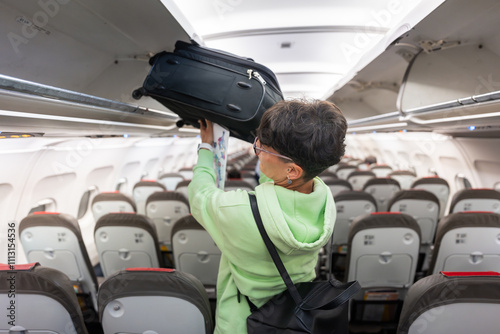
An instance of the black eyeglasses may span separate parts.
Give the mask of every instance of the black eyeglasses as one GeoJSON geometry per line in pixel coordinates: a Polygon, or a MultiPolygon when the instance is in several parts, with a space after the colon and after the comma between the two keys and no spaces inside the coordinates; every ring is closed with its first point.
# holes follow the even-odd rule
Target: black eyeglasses
{"type": "Polygon", "coordinates": [[[290,158],[280,154],[274,153],[264,149],[261,147],[257,147],[256,142],[257,144],[258,137],[256,137],[253,144],[253,148],[256,155],[258,156],[262,151],[267,153],[284,159],[289,160],[293,162],[293,159],[290,158]]]}

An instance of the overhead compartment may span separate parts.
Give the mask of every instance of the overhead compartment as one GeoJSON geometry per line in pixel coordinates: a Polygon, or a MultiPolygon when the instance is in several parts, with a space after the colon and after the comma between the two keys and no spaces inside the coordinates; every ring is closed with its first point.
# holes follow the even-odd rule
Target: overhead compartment
{"type": "MultiPolygon", "coordinates": [[[[403,113],[409,113],[413,110],[445,102],[456,101],[467,98],[500,90],[500,56],[491,51],[488,47],[476,43],[464,46],[460,41],[456,41],[457,46],[437,51],[420,52],[409,67],[404,81],[400,91],[400,108],[403,113]]],[[[443,41],[434,47],[438,47],[453,43],[443,41]]],[[[469,104],[475,101],[473,97],[471,102],[464,100],[463,104],[469,104]]]]}
{"type": "Polygon", "coordinates": [[[473,2],[462,0],[454,0],[445,2],[412,29],[398,38],[378,57],[363,69],[348,83],[332,95],[329,99],[339,105],[349,119],[350,131],[392,131],[397,130],[432,131],[461,136],[498,136],[500,125],[500,40],[497,33],[500,29],[500,2],[491,0],[473,2]],[[390,87],[398,87],[398,94],[391,93],[390,87]],[[368,116],[367,111],[376,112],[377,116],[368,116]]]}

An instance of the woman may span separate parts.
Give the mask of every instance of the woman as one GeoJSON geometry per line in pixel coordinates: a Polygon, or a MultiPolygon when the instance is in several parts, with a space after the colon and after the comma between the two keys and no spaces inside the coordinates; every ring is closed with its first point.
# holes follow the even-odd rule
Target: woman
{"type": "MultiPolygon", "coordinates": [[[[316,176],[328,167],[338,163],[344,154],[344,142],[347,125],[344,116],[334,104],[326,101],[303,102],[299,101],[282,101],[267,110],[262,118],[254,144],[254,149],[260,160],[261,184],[254,189],[265,228],[294,283],[312,281],[315,277],[315,268],[320,250],[327,242],[332,234],[336,213],[334,202],[329,188],[316,176]]],[[[264,244],[253,217],[247,192],[241,190],[224,192],[216,187],[211,146],[213,142],[212,125],[208,120],[205,124],[200,121],[201,139],[198,162],[194,169],[194,175],[188,189],[192,215],[210,234],[222,252],[217,284],[217,305],[215,333],[246,333],[246,319],[251,313],[245,295],[259,308],[274,295],[285,290],[285,286],[264,244]]]]}

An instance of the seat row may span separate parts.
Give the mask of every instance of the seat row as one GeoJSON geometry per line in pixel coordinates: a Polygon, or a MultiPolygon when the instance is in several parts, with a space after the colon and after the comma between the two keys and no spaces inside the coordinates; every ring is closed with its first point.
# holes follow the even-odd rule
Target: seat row
{"type": "MultiPolygon", "coordinates": [[[[107,278],[99,288],[97,310],[100,323],[105,334],[126,333],[176,333],[209,334],[213,333],[214,324],[210,303],[202,284],[194,276],[172,269],[130,268],[118,272],[107,278]]],[[[0,299],[3,305],[7,305],[7,320],[0,323],[0,333],[28,333],[53,334],[76,333],[80,334],[95,333],[88,328],[72,283],[64,273],[58,270],[35,263],[20,265],[0,265],[0,299]]]]}
{"type": "MultiPolygon", "coordinates": [[[[96,222],[104,215],[111,212],[133,212],[144,215],[152,219],[157,231],[158,238],[160,244],[168,249],[171,247],[171,229],[176,221],[190,213],[190,209],[188,200],[187,187],[190,181],[186,180],[180,182],[177,186],[175,191],[166,190],[161,183],[151,180],[144,180],[139,182],[134,186],[132,198],[125,194],[118,192],[107,192],[96,195],[92,201],[91,206],[94,218],[96,222]]],[[[228,191],[238,189],[243,189],[249,191],[253,190],[253,186],[245,181],[239,180],[229,180],[225,182],[225,190],[228,191]]]]}
{"type": "MultiPolygon", "coordinates": [[[[338,274],[338,267],[345,271],[338,276],[344,276],[345,281],[357,280],[363,288],[354,298],[351,307],[351,320],[356,323],[371,322],[382,323],[397,320],[409,287],[414,283],[421,251],[422,232],[418,223],[409,215],[398,212],[375,212],[357,218],[349,229],[347,251],[341,257],[334,245],[332,249],[334,273],[338,274]],[[343,257],[344,262],[338,260],[343,257]]],[[[427,275],[435,275],[442,271],[459,272],[480,272],[491,271],[500,272],[500,214],[489,212],[469,212],[454,213],[446,216],[439,222],[436,238],[429,261],[427,275]]]]}
{"type": "MultiPolygon", "coordinates": [[[[162,252],[158,239],[155,225],[150,218],[134,213],[109,213],[98,219],[94,231],[94,237],[103,275],[107,277],[122,269],[138,267],[158,268],[173,267],[184,272],[193,273],[209,290],[214,297],[217,272],[221,253],[210,236],[191,215],[184,216],[173,225],[171,243],[173,251],[162,252]]],[[[92,308],[97,309],[97,300],[98,280],[89,258],[77,220],[69,214],[38,212],[25,217],[20,223],[19,228],[20,239],[29,262],[37,262],[65,273],[75,285],[78,291],[89,295],[92,308]]]]}
{"type": "MultiPolygon", "coordinates": [[[[433,192],[427,190],[416,188],[406,190],[401,190],[396,192],[389,198],[383,200],[388,203],[381,209],[379,205],[380,201],[380,196],[379,201],[372,195],[378,189],[366,189],[369,191],[354,191],[344,190],[334,195],[337,213],[337,217],[334,234],[334,244],[338,245],[345,244],[347,240],[347,233],[352,222],[358,217],[371,212],[400,212],[405,213],[413,217],[419,224],[422,234],[422,244],[426,245],[432,244],[434,237],[438,221],[442,218],[441,214],[442,210],[441,202],[439,198],[435,196],[433,192]]],[[[451,201],[449,213],[464,211],[488,211],[500,213],[500,192],[490,189],[465,189],[456,193],[451,201]]],[[[391,183],[380,184],[380,186],[386,185],[391,187],[391,183]]],[[[433,178],[429,180],[437,180],[433,178]]]]}
{"type": "MultiPolygon", "coordinates": [[[[209,302],[201,284],[191,275],[170,269],[135,268],[121,271],[108,278],[101,286],[99,292],[99,320],[105,334],[128,333],[175,333],[208,334],[213,332],[214,325],[209,302]]],[[[498,314],[500,310],[500,275],[497,271],[482,272],[443,272],[425,277],[411,286],[403,303],[397,323],[397,334],[446,334],[451,332],[484,334],[495,333],[500,325],[498,314]]],[[[71,283],[63,273],[54,269],[41,266],[37,263],[22,265],[0,265],[0,299],[7,308],[7,320],[0,323],[0,331],[7,333],[27,333],[54,334],[73,333],[86,334],[90,332],[87,327],[71,283]],[[12,290],[17,295],[13,299],[12,290]]],[[[355,325],[353,318],[356,314],[351,313],[351,325],[355,325]]]]}

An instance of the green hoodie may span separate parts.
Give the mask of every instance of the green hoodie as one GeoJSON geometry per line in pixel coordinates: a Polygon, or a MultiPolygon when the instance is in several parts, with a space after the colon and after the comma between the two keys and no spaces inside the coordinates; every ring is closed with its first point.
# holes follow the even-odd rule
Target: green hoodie
{"type": "MultiPolygon", "coordinates": [[[[210,234],[222,253],[217,283],[216,333],[246,333],[246,319],[251,312],[245,298],[239,298],[238,291],[249,298],[259,308],[274,295],[280,293],[286,288],[263,242],[253,217],[247,192],[242,190],[224,192],[216,187],[216,176],[213,167],[213,153],[202,148],[199,152],[198,162],[193,170],[194,174],[188,190],[191,213],[196,219],[210,234]]],[[[315,178],[313,192],[309,194],[305,194],[274,185],[272,181],[264,183],[254,188],[261,216],[266,230],[294,283],[312,281],[315,277],[315,268],[320,250],[328,241],[332,233],[336,215],[335,205],[330,190],[319,178],[315,178]]]]}

